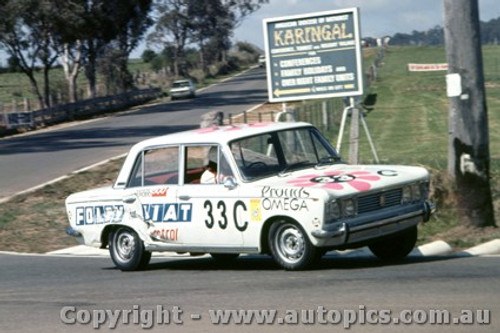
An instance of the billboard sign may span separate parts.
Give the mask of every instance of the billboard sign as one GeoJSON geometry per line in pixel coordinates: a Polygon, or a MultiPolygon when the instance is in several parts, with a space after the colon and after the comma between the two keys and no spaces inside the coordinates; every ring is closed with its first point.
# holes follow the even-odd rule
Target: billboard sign
{"type": "Polygon", "coordinates": [[[268,19],[263,20],[266,55],[267,78],[269,101],[274,102],[281,102],[308,99],[363,95],[363,84],[362,61],[358,8],[347,9],[268,19]]]}

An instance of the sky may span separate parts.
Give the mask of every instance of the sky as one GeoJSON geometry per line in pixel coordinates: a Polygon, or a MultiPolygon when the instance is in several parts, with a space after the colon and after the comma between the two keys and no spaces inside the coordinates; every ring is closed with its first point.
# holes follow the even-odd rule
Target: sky
{"type": "MultiPolygon", "coordinates": [[[[426,31],[438,25],[443,27],[443,0],[438,0],[269,0],[269,4],[263,5],[258,11],[247,17],[235,31],[233,40],[250,42],[264,49],[262,22],[263,19],[311,13],[357,7],[360,9],[361,36],[377,38],[398,33],[410,33],[414,31],[426,31]]],[[[480,20],[485,21],[500,17],[500,0],[479,0],[480,20]]]]}
{"type": "MultiPolygon", "coordinates": [[[[360,12],[361,36],[377,38],[398,33],[410,33],[414,31],[426,31],[438,25],[443,27],[443,0],[269,0],[268,4],[263,5],[259,10],[248,16],[234,32],[233,42],[240,41],[250,42],[264,50],[264,45],[262,21],[267,18],[273,18],[349,8],[358,7],[360,12]]],[[[480,20],[485,21],[500,17],[500,0],[479,0],[480,20]]],[[[147,45],[143,42],[137,49],[132,52],[131,58],[139,58],[147,45]]],[[[5,64],[6,54],[0,51],[0,63],[5,64]]]]}

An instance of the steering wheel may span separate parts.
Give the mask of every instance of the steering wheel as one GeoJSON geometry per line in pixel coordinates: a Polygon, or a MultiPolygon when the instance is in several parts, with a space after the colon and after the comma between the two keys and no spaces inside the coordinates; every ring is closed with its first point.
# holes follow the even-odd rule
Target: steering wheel
{"type": "Polygon", "coordinates": [[[267,167],[267,164],[261,161],[258,161],[250,163],[245,167],[249,168],[253,168],[260,165],[260,166],[267,167]]]}

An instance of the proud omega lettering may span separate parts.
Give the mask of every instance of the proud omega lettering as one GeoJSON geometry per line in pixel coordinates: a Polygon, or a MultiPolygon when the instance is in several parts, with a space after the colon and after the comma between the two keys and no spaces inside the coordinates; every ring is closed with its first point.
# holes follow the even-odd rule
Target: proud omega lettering
{"type": "Polygon", "coordinates": [[[305,188],[273,188],[269,186],[264,186],[262,189],[262,197],[269,198],[307,198],[311,195],[310,194],[305,188]]]}

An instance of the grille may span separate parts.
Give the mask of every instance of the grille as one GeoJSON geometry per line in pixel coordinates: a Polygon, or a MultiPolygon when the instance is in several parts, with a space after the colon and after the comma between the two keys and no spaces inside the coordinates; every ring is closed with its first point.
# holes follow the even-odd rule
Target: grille
{"type": "Polygon", "coordinates": [[[357,202],[358,206],[358,214],[360,214],[375,211],[383,208],[400,205],[402,197],[402,189],[394,189],[388,191],[376,193],[364,196],[359,197],[357,202]]]}

